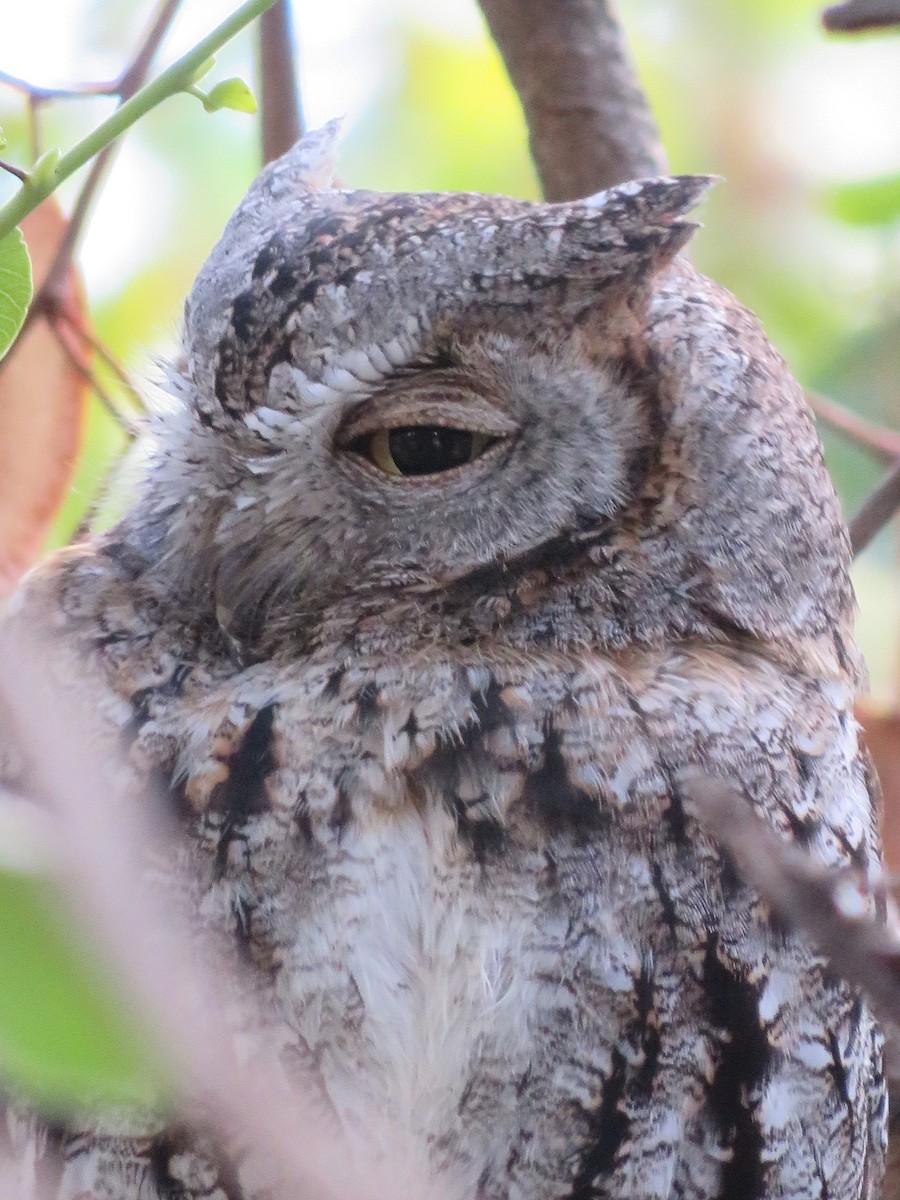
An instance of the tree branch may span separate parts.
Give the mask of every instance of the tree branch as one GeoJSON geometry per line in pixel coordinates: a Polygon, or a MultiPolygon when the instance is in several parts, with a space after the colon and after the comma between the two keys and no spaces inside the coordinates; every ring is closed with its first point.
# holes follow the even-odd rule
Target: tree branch
{"type": "Polygon", "coordinates": [[[71,312],[64,308],[51,315],[51,320],[65,326],[81,345],[97,356],[127,394],[136,412],[141,414],[145,409],[144,401],[126,369],[101,339],[95,336],[91,330],[73,318],[71,312]]]}
{"type": "Polygon", "coordinates": [[[868,498],[849,523],[850,540],[854,555],[859,554],[894,516],[900,509],[900,462],[897,462],[884,480],[868,498]]]}
{"type": "Polygon", "coordinates": [[[61,320],[48,319],[48,325],[72,369],[88,384],[102,406],[117,423],[129,441],[133,441],[137,437],[139,430],[138,422],[122,408],[98,380],[94,371],[86,365],[71,343],[71,337],[75,330],[74,326],[61,320]]]}
{"type": "Polygon", "coordinates": [[[658,132],[626,46],[623,32],[609,0],[479,0],[491,33],[500,50],[525,113],[533,155],[546,199],[553,201],[578,199],[633,178],[664,173],[667,167],[658,132]]]}
{"type": "Polygon", "coordinates": [[[822,22],[825,28],[832,32],[857,32],[900,25],[900,0],[845,0],[845,2],[828,8],[822,13],[822,22]]]}
{"type": "Polygon", "coordinates": [[[302,106],[295,61],[291,7],[290,0],[278,0],[275,4],[263,14],[259,24],[258,41],[259,87],[263,162],[267,163],[287,152],[303,133],[302,106]]]}

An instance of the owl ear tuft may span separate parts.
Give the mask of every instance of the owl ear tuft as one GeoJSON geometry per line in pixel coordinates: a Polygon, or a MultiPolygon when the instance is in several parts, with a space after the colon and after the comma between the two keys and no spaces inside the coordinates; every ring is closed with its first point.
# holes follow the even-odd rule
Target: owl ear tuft
{"type": "Polygon", "coordinates": [[[266,166],[249,189],[237,212],[248,206],[255,207],[261,203],[268,203],[290,194],[296,195],[329,190],[333,185],[338,146],[343,132],[343,118],[335,118],[316,130],[306,133],[282,156],[266,166]]]}
{"type": "Polygon", "coordinates": [[[343,118],[331,120],[319,129],[306,134],[283,156],[266,165],[251,185],[230,219],[218,245],[214,250],[204,270],[210,270],[210,264],[219,269],[218,259],[229,255],[233,247],[244,241],[248,246],[271,226],[274,214],[293,201],[302,205],[303,197],[313,197],[331,189],[337,149],[343,129],[343,118]]]}
{"type": "Polygon", "coordinates": [[[641,212],[647,219],[662,223],[682,216],[696,206],[710,187],[721,181],[721,176],[705,175],[678,175],[653,177],[631,180],[604,190],[577,202],[590,208],[602,208],[609,211],[618,206],[632,213],[641,212]]]}
{"type": "MultiPolygon", "coordinates": [[[[201,394],[209,392],[220,341],[227,333],[232,311],[222,299],[240,297],[248,288],[253,270],[265,246],[277,235],[277,226],[288,214],[300,227],[317,209],[326,210],[339,194],[331,190],[337,148],[342,133],[343,119],[336,119],[302,137],[286,154],[267,165],[249,188],[199,272],[185,306],[185,344],[191,348],[190,367],[201,394]]],[[[211,402],[211,412],[218,413],[218,405],[211,402]]]]}
{"type": "Polygon", "coordinates": [[[699,227],[699,223],[683,219],[700,201],[711,186],[720,181],[720,177],[705,175],[681,175],[658,177],[628,181],[580,201],[581,206],[602,215],[604,223],[608,223],[632,253],[643,259],[647,270],[652,272],[664,265],[685,245],[699,227]]]}

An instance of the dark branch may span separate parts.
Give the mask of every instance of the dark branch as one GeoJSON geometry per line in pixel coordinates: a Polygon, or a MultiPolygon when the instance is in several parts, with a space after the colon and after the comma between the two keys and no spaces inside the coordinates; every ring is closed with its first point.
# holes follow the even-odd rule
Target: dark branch
{"type": "Polygon", "coordinates": [[[498,46],[523,107],[529,131],[532,152],[546,199],[555,201],[581,198],[630,179],[663,173],[667,166],[656,127],[611,3],[604,0],[479,0],[491,33],[498,46]]]}
{"type": "Polygon", "coordinates": [[[854,555],[859,554],[897,513],[900,508],[900,462],[897,462],[884,480],[868,498],[849,523],[850,538],[854,555]]]}
{"type": "Polygon", "coordinates": [[[296,142],[303,132],[302,108],[296,69],[290,0],[279,0],[276,4],[264,12],[260,20],[258,46],[262,143],[263,161],[269,162],[285,153],[296,142]]]}
{"type": "Polygon", "coordinates": [[[844,0],[846,2],[827,8],[822,15],[822,23],[827,30],[834,32],[856,32],[900,25],[900,0],[844,0]]]}

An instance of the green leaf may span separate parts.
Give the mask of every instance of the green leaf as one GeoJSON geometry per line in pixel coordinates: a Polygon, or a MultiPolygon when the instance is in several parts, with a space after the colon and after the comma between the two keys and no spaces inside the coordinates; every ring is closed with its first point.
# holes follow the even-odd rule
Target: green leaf
{"type": "Polygon", "coordinates": [[[823,202],[828,212],[842,222],[856,226],[884,226],[900,220],[900,174],[878,179],[841,185],[828,189],[823,195],[823,202]]]}
{"type": "Polygon", "coordinates": [[[31,265],[24,239],[19,229],[15,229],[0,241],[0,359],[9,350],[24,321],[33,291],[31,265]]]}
{"type": "Polygon", "coordinates": [[[71,927],[52,888],[41,877],[4,868],[0,872],[0,1074],[46,1104],[56,1107],[105,1102],[146,1105],[158,1100],[162,1091],[159,1070],[152,1066],[145,1040],[133,1027],[71,927]]]}
{"type": "Polygon", "coordinates": [[[210,113],[225,108],[247,113],[255,113],[257,109],[257,101],[251,89],[241,78],[234,77],[222,81],[215,85],[203,99],[204,108],[210,113]]]}

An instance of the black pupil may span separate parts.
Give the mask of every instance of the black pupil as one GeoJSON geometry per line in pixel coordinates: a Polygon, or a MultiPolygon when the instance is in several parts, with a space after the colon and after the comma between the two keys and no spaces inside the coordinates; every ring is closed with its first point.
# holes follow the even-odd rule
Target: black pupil
{"type": "Polygon", "coordinates": [[[413,426],[390,429],[388,436],[388,445],[393,460],[401,474],[414,476],[438,473],[468,463],[472,458],[473,436],[472,431],[436,426],[413,426]]]}

